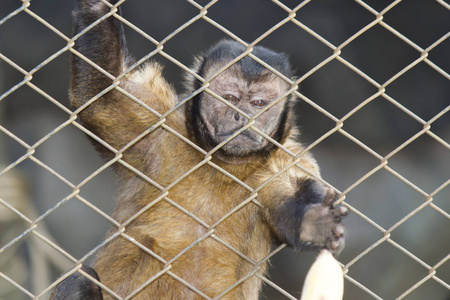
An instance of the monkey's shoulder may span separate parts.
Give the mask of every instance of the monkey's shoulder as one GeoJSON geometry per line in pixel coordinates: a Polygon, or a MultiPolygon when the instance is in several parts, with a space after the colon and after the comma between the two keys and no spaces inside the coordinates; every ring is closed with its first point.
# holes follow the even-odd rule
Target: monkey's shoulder
{"type": "Polygon", "coordinates": [[[164,68],[156,62],[151,62],[145,64],[129,73],[124,76],[124,88],[137,98],[142,103],[150,103],[149,108],[160,114],[164,114],[178,103],[178,96],[173,86],[165,80],[162,73],[164,68]]]}

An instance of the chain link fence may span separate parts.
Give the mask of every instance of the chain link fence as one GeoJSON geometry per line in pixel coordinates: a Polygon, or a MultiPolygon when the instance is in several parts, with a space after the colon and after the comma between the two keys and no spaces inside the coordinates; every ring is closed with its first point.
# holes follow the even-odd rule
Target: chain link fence
{"type": "MultiPolygon", "coordinates": [[[[296,108],[304,142],[319,161],[325,181],[337,191],[339,203],[349,208],[347,247],[339,258],[345,273],[344,299],[450,299],[450,189],[450,118],[450,66],[448,56],[450,48],[450,5],[444,1],[301,1],[161,1],[157,3],[124,0],[119,2],[125,11],[121,17],[115,7],[95,24],[109,17],[118,19],[124,24],[131,51],[138,59],[135,67],[150,59],[164,62],[170,80],[177,82],[185,71],[195,76],[189,68],[192,56],[224,37],[236,40],[248,49],[233,62],[246,55],[270,68],[252,53],[252,47],[259,44],[290,54],[293,64],[299,67],[297,80],[293,81],[271,69],[292,86],[289,91],[304,102],[296,108]]],[[[82,126],[67,99],[69,54],[80,55],[73,48],[78,36],[71,36],[71,1],[11,1],[0,3],[0,299],[46,299],[56,284],[88,263],[103,244],[104,232],[112,225],[119,229],[110,239],[121,236],[143,248],[123,231],[124,226],[111,217],[116,187],[110,166],[117,162],[162,191],[161,196],[151,202],[167,201],[210,230],[201,239],[212,238],[255,266],[254,270],[224,291],[224,295],[249,277],[258,275],[265,283],[262,297],[270,299],[298,299],[304,276],[315,254],[294,253],[282,245],[264,259],[274,261],[269,278],[256,274],[259,264],[244,256],[214,234],[213,228],[170,199],[170,188],[202,165],[212,166],[251,192],[251,196],[221,218],[221,222],[244,205],[258,205],[257,192],[213,163],[210,155],[165,124],[163,119],[174,110],[156,116],[161,120],[157,124],[200,151],[206,157],[201,163],[167,187],[163,187],[121,159],[121,149],[113,149],[82,126]],[[85,133],[116,153],[115,158],[107,162],[101,161],[85,139],[85,133]]],[[[152,281],[166,273],[207,299],[206,295],[170,271],[170,265],[176,258],[161,262],[165,267],[152,281]]],[[[295,159],[303,153],[294,153],[272,140],[279,147],[295,159]]],[[[199,78],[205,84],[196,92],[209,91],[208,83],[199,78]]],[[[250,122],[246,125],[263,135],[250,122]]]]}

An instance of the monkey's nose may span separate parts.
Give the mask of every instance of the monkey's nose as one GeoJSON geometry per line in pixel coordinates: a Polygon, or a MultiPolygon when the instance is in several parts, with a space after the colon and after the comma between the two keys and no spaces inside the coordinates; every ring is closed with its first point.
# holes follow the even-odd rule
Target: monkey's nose
{"type": "Polygon", "coordinates": [[[234,120],[233,123],[237,126],[244,126],[248,123],[248,119],[239,113],[233,110],[234,111],[230,111],[228,115],[230,119],[231,120],[229,121],[234,120]]]}

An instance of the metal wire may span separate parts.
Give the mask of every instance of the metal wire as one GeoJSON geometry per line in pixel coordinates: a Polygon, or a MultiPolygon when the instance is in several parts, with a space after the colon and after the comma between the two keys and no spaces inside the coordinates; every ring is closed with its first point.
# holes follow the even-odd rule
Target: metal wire
{"type": "MultiPolygon", "coordinates": [[[[71,274],[78,272],[118,299],[123,299],[81,269],[81,264],[103,246],[118,237],[126,239],[160,262],[163,269],[124,299],[130,299],[163,275],[167,275],[187,286],[191,290],[205,299],[212,299],[172,271],[172,264],[184,254],[205,239],[213,239],[232,251],[244,261],[253,265],[252,270],[213,299],[219,299],[249,278],[256,276],[288,299],[297,299],[272,281],[257,273],[262,265],[287,245],[282,245],[257,263],[214,234],[214,228],[246,205],[262,205],[257,199],[259,190],[292,167],[303,168],[299,164],[302,154],[312,149],[331,135],[338,133],[378,160],[379,164],[343,191],[333,188],[339,195],[338,203],[343,204],[359,217],[381,233],[382,237],[344,265],[345,279],[374,299],[383,299],[374,292],[359,282],[358,278],[350,277],[347,272],[367,254],[384,243],[389,243],[427,270],[428,274],[402,293],[397,299],[403,299],[420,286],[431,279],[450,291],[450,285],[436,275],[436,270],[450,259],[450,253],[432,267],[392,238],[391,233],[424,208],[430,207],[450,221],[450,215],[433,201],[433,197],[450,184],[449,179],[431,193],[427,193],[388,165],[389,160],[414,141],[426,134],[450,150],[449,143],[431,131],[432,123],[443,118],[450,111],[450,105],[427,121],[421,118],[388,94],[386,88],[420,63],[424,62],[449,81],[450,75],[429,59],[429,53],[450,37],[450,32],[439,38],[427,48],[423,49],[384,21],[384,15],[402,1],[396,0],[380,12],[361,0],[354,1],[376,18],[339,45],[334,45],[297,19],[297,13],[312,1],[305,0],[292,9],[278,0],[271,1],[287,13],[284,18],[249,44],[208,16],[208,10],[219,1],[215,0],[203,6],[192,0],[185,0],[198,10],[197,14],[159,41],[148,34],[118,13],[118,7],[127,0],[120,1],[114,6],[102,0],[111,8],[109,12],[73,37],[68,37],[30,9],[30,1],[23,1],[21,6],[0,20],[0,26],[24,12],[60,37],[68,44],[51,55],[28,72],[11,59],[0,53],[0,59],[22,74],[25,78],[0,96],[0,102],[25,85],[37,92],[67,115],[67,119],[31,146],[1,124],[0,131],[15,140],[26,153],[0,170],[0,177],[25,161],[30,160],[70,188],[72,192],[52,207],[33,220],[9,203],[7,199],[0,199],[0,205],[28,224],[28,228],[0,248],[0,255],[10,247],[18,243],[31,233],[74,263],[74,267],[36,296],[2,272],[0,277],[32,299],[38,299],[71,274]],[[247,56],[260,63],[290,85],[291,89],[270,105],[275,104],[292,94],[302,99],[313,108],[334,122],[335,126],[299,153],[293,153],[254,126],[255,119],[270,107],[252,118],[209,89],[209,82],[240,60],[247,56]],[[166,118],[202,91],[208,93],[235,110],[250,121],[247,125],[212,150],[207,152],[166,124],[166,118]],[[119,86],[121,79],[151,58],[158,55],[164,57],[202,82],[202,87],[162,115],[119,86]],[[171,188],[205,164],[212,167],[243,187],[251,194],[214,224],[208,224],[169,198],[171,188]],[[158,123],[143,132],[121,149],[115,149],[86,128],[77,121],[79,113],[108,92],[114,89],[131,99],[158,118],[158,123]],[[107,18],[115,18],[155,45],[156,49],[136,62],[127,70],[116,78],[73,48],[79,37],[107,18]],[[252,188],[213,162],[211,155],[246,129],[254,130],[293,158],[293,162],[274,175],[259,187],[252,188]],[[206,233],[170,260],[166,261],[125,233],[125,227],[153,206],[162,201],[168,203],[205,228],[206,233]],[[209,79],[206,80],[163,50],[166,43],[199,20],[203,20],[246,47],[246,51],[230,62],[209,79]],[[202,161],[168,185],[163,186],[122,160],[122,153],[158,128],[162,128],[185,142],[204,156],[202,161]],[[123,223],[119,223],[102,210],[80,195],[80,189],[114,163],[118,163],[160,191],[160,195],[123,223]],[[35,73],[64,53],[70,52],[87,62],[113,81],[111,85],[73,112],[32,82],[35,73]],[[78,260],[59,246],[48,237],[39,232],[40,223],[70,199],[76,199],[110,222],[116,229],[112,235],[78,260]],[[111,151],[115,156],[79,183],[74,184],[35,156],[36,149],[58,132],[71,125],[93,138],[111,151]],[[382,169],[386,170],[424,198],[423,202],[387,229],[378,224],[355,207],[345,201],[345,195],[382,169]],[[344,122],[378,97],[382,97],[416,122],[424,127],[384,157],[345,130],[344,122]],[[293,24],[332,50],[332,54],[294,81],[277,71],[253,54],[253,47],[288,23],[293,24]],[[376,26],[381,26],[417,52],[418,57],[412,62],[383,83],[379,83],[340,55],[357,38],[376,26]],[[297,90],[299,84],[331,62],[338,62],[376,88],[377,92],[360,103],[341,118],[335,116],[297,90]]],[[[443,9],[450,10],[450,6],[442,0],[437,0],[443,9]]]]}

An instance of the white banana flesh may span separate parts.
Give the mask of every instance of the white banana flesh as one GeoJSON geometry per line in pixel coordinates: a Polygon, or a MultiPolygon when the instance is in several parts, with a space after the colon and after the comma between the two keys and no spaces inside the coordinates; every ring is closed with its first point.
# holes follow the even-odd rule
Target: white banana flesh
{"type": "Polygon", "coordinates": [[[342,300],[343,296],[343,289],[344,285],[343,281],[343,272],[340,265],[329,251],[325,250],[322,250],[317,257],[307,274],[305,282],[300,300],[342,300]]]}

